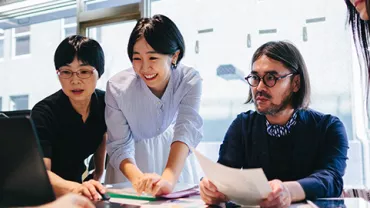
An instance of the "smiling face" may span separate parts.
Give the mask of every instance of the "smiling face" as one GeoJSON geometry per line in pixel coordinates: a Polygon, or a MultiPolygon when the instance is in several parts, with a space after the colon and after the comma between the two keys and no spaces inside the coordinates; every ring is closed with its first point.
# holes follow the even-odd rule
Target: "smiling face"
{"type": "Polygon", "coordinates": [[[364,20],[369,20],[369,19],[366,6],[366,2],[365,1],[367,0],[350,0],[352,4],[356,9],[359,14],[361,19],[364,20]]]}
{"type": "Polygon", "coordinates": [[[176,52],[173,56],[161,54],[156,52],[147,42],[144,38],[140,38],[135,44],[133,50],[133,67],[135,71],[146,84],[155,94],[159,93],[159,94],[163,93],[169,81],[171,73],[171,63],[175,63],[179,52],[176,52]]]}
{"type": "Polygon", "coordinates": [[[63,92],[66,94],[73,103],[89,101],[91,98],[92,93],[94,93],[96,86],[98,78],[99,78],[98,73],[92,66],[84,64],[75,57],[73,61],[65,66],[60,67],[57,71],[59,75],[58,77],[62,87],[63,92]],[[77,72],[81,74],[80,77],[85,77],[89,73],[92,75],[88,78],[83,79],[77,76],[77,73],[72,72],[77,72]],[[72,76],[69,78],[61,78],[64,76],[61,74],[67,74],[72,73],[72,76]]]}
{"type": "MultiPolygon", "coordinates": [[[[278,113],[281,111],[293,106],[291,106],[291,100],[293,93],[299,90],[299,83],[294,79],[299,79],[299,76],[295,76],[292,81],[290,77],[286,77],[282,79],[276,81],[276,83],[273,87],[269,87],[264,84],[262,79],[256,87],[251,87],[253,100],[257,111],[258,112],[265,115],[273,115],[278,113]],[[292,84],[297,82],[298,84],[292,84]]],[[[291,71],[284,66],[281,62],[274,60],[270,58],[265,55],[263,55],[255,61],[252,66],[252,70],[251,74],[257,75],[261,77],[268,73],[272,74],[275,77],[281,77],[291,73],[291,71]]]]}

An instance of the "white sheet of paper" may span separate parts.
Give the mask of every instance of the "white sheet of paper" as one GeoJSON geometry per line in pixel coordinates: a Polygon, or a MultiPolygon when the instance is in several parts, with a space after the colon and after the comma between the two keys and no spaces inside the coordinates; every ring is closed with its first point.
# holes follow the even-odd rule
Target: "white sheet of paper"
{"type": "Polygon", "coordinates": [[[209,180],[214,183],[218,190],[227,196],[232,202],[242,205],[258,205],[261,200],[267,198],[268,194],[272,191],[268,183],[268,181],[262,169],[261,168],[255,169],[244,169],[244,170],[227,167],[218,163],[212,161],[204,156],[199,152],[194,149],[192,149],[196,156],[202,169],[209,180]]]}

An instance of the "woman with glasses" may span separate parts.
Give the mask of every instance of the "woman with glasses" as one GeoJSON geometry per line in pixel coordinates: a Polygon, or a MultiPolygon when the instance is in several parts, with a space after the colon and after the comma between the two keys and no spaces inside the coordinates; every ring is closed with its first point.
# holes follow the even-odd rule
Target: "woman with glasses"
{"type": "Polygon", "coordinates": [[[54,56],[54,62],[57,75],[62,89],[44,99],[35,105],[31,113],[31,117],[34,122],[44,157],[44,162],[53,188],[57,196],[72,192],[84,195],[92,200],[97,200],[101,197],[98,192],[104,193],[105,189],[99,182],[104,170],[106,137],[106,126],[104,116],[105,103],[104,98],[106,92],[96,89],[97,81],[104,72],[104,53],[99,43],[92,39],[77,35],[68,37],[59,44],[54,56]],[[83,161],[92,154],[94,154],[95,170],[93,174],[94,180],[82,183],[82,175],[86,169],[83,161]]]}
{"type": "Polygon", "coordinates": [[[194,157],[190,152],[191,147],[195,148],[202,137],[202,128],[203,122],[199,112],[202,84],[202,80],[199,74],[194,68],[179,64],[185,52],[185,45],[182,35],[174,23],[164,15],[156,15],[151,18],[143,18],[138,21],[131,34],[128,45],[128,55],[134,66],[117,74],[107,83],[106,106],[105,114],[108,130],[107,150],[110,157],[110,163],[107,168],[106,183],[113,183],[123,182],[129,180],[138,193],[145,192],[154,195],[160,195],[172,192],[177,182],[198,183],[199,179],[196,169],[194,157]]]}

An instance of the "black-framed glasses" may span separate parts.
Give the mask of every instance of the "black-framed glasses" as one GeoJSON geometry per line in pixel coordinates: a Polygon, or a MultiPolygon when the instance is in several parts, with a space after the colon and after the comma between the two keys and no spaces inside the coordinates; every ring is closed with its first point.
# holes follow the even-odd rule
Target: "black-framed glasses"
{"type": "Polygon", "coordinates": [[[68,79],[72,77],[74,73],[75,74],[78,75],[76,76],[82,79],[87,79],[91,77],[94,72],[95,68],[93,70],[85,69],[81,69],[76,72],[74,72],[70,70],[66,69],[61,69],[57,70],[57,73],[60,78],[64,79],[68,79]]]}
{"type": "Polygon", "coordinates": [[[275,86],[277,81],[284,78],[289,77],[296,74],[297,73],[291,73],[278,77],[277,77],[272,73],[266,73],[264,76],[260,77],[259,76],[255,74],[251,74],[246,77],[245,78],[249,85],[253,87],[257,87],[262,79],[263,81],[263,82],[267,87],[271,87],[270,88],[275,86]]]}

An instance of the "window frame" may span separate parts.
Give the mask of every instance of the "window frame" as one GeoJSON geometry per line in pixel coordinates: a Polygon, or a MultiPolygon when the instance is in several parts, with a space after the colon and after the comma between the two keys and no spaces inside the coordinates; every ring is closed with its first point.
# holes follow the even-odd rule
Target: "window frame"
{"type": "Polygon", "coordinates": [[[19,94],[17,95],[10,95],[9,98],[9,110],[13,111],[18,110],[29,110],[30,97],[29,94],[19,94]],[[14,98],[23,98],[21,97],[26,97],[27,99],[27,108],[25,109],[15,109],[12,107],[12,103],[16,103],[14,102],[14,98]]]}
{"type": "Polygon", "coordinates": [[[12,28],[12,59],[16,59],[28,57],[30,56],[32,52],[31,51],[31,25],[29,25],[29,30],[30,31],[17,33],[15,32],[16,28],[12,28]],[[29,52],[28,54],[16,55],[16,50],[17,38],[21,37],[25,37],[28,36],[29,38],[29,52]]]}
{"type": "Polygon", "coordinates": [[[5,37],[6,33],[5,35],[5,30],[1,29],[0,30],[2,30],[2,36],[0,32],[0,40],[4,41],[3,42],[3,55],[4,56],[0,57],[0,62],[4,61],[5,55],[5,37]]]}
{"type": "Polygon", "coordinates": [[[74,28],[75,26],[76,30],[76,35],[78,31],[77,30],[77,16],[76,18],[76,22],[72,23],[67,23],[66,25],[65,21],[67,18],[71,18],[72,17],[68,17],[66,18],[62,18],[61,21],[61,40],[63,40],[67,37],[66,34],[66,29],[74,28]]]}

